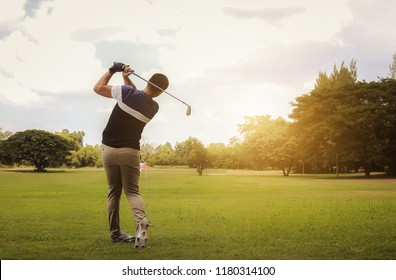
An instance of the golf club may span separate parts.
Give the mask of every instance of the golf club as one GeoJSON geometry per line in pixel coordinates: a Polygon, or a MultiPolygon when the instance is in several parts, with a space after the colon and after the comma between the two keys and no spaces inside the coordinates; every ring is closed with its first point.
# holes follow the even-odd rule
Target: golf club
{"type": "Polygon", "coordinates": [[[186,115],[189,116],[191,113],[191,106],[186,103],[173,95],[161,88],[155,84],[145,79],[139,75],[134,72],[131,72],[129,73],[139,78],[153,86],[164,92],[170,96],[186,105],[187,107],[186,115]]]}

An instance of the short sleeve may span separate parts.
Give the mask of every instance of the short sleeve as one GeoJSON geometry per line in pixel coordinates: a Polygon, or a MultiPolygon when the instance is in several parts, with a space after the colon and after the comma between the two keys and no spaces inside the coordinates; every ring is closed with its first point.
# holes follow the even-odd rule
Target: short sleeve
{"type": "Polygon", "coordinates": [[[122,86],[120,85],[116,85],[118,86],[112,86],[111,90],[111,94],[113,98],[117,100],[121,100],[122,98],[122,86]]]}

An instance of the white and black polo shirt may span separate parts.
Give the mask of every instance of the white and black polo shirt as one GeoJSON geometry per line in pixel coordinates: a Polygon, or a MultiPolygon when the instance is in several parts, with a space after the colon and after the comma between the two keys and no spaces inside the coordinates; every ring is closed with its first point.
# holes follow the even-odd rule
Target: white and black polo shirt
{"type": "Polygon", "coordinates": [[[118,101],[111,114],[108,122],[102,134],[102,143],[108,146],[116,148],[127,147],[140,150],[140,144],[141,134],[145,126],[155,115],[159,109],[159,104],[140,90],[134,90],[131,86],[123,85],[118,86],[113,86],[111,91],[112,97],[118,101]]]}

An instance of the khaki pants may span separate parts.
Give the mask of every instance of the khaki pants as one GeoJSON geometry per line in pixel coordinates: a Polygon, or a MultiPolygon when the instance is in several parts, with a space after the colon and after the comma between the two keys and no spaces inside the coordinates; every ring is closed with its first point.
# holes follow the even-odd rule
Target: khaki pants
{"type": "Polygon", "coordinates": [[[108,186],[107,206],[108,212],[108,219],[111,235],[116,236],[120,234],[120,220],[119,216],[120,198],[123,189],[133,213],[137,225],[145,216],[144,202],[139,192],[140,160],[140,151],[130,148],[113,148],[102,144],[101,149],[103,163],[107,178],[108,186]]]}

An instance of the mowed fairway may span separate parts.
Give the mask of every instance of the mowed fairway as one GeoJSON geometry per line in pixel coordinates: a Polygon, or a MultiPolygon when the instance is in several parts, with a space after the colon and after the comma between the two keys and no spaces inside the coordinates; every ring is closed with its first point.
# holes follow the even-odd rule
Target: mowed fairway
{"type": "MultiPolygon", "coordinates": [[[[151,223],[149,247],[143,250],[137,250],[130,244],[110,244],[107,221],[106,202],[107,189],[103,170],[53,170],[44,174],[0,170],[0,259],[165,259],[320,259],[396,259],[396,180],[345,176],[339,179],[332,176],[302,176],[294,175],[287,177],[275,174],[213,170],[200,177],[193,169],[149,169],[147,173],[143,172],[141,178],[141,190],[146,203],[148,219],[151,223]]],[[[129,206],[123,195],[121,219],[122,228],[132,234],[135,229],[129,206]]]]}

